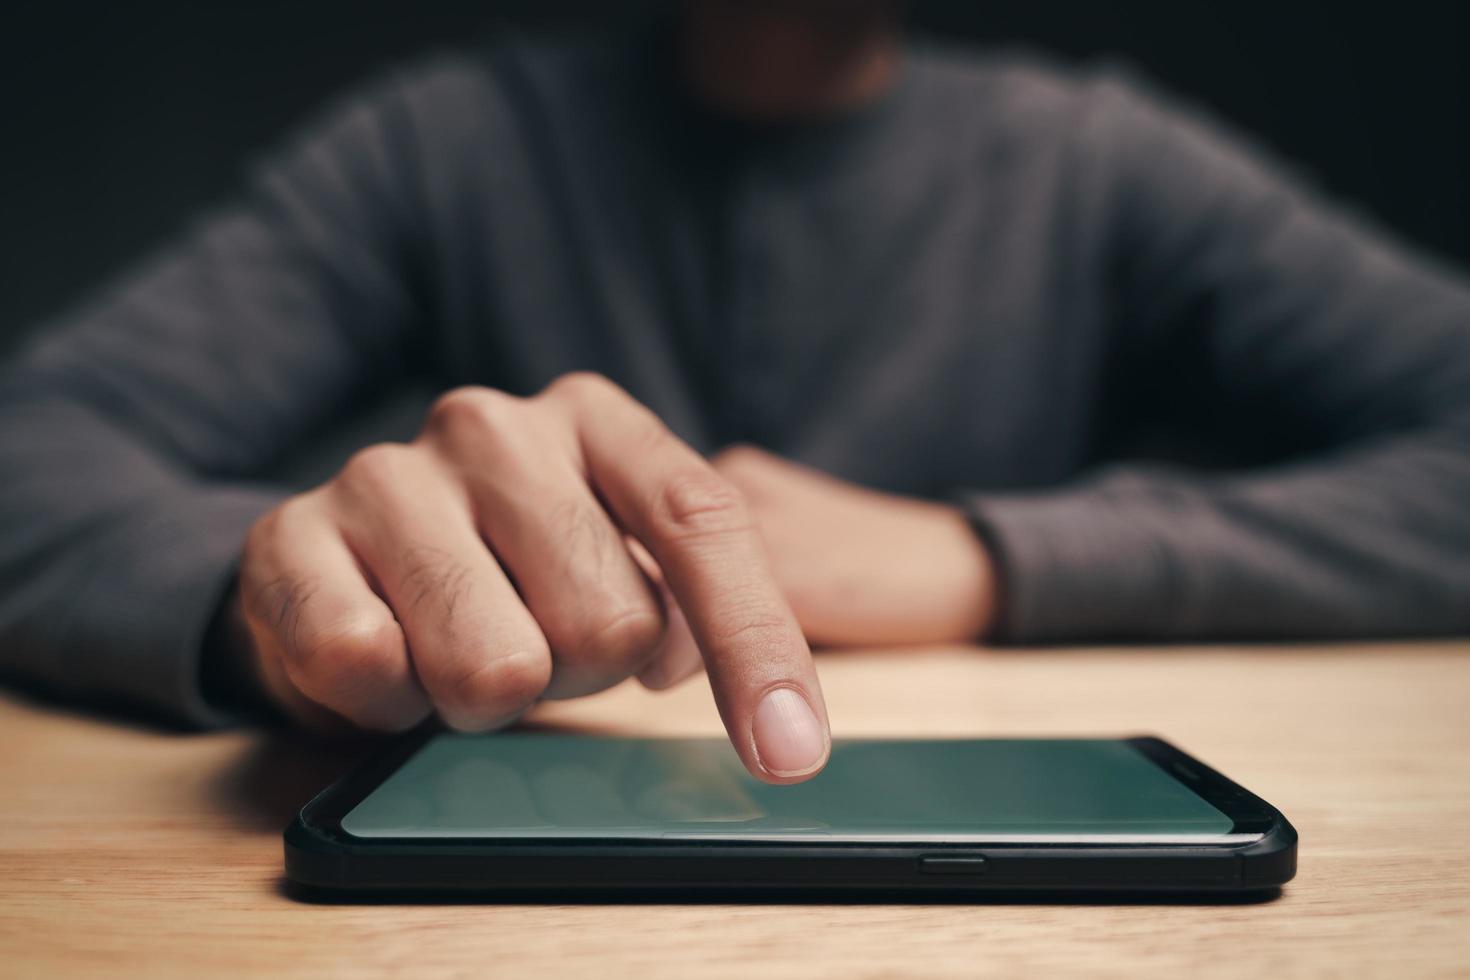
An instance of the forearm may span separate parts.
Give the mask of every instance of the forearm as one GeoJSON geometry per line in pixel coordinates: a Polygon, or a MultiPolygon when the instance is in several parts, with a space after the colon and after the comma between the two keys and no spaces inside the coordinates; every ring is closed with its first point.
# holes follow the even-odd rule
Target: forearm
{"type": "Polygon", "coordinates": [[[970,498],[971,514],[997,559],[1003,599],[998,638],[1018,642],[1059,642],[1130,638],[1179,639],[1343,637],[1458,634],[1470,630],[1470,479],[1470,432],[1447,430],[1303,464],[1222,478],[1122,467],[1086,484],[1032,495],[970,498]]]}
{"type": "Polygon", "coordinates": [[[198,482],[177,473],[90,409],[65,399],[24,395],[13,382],[0,387],[0,667],[7,677],[68,700],[126,704],[191,724],[215,724],[225,718],[200,695],[199,656],[206,628],[231,575],[246,528],[278,495],[266,488],[198,482]]]}
{"type": "Polygon", "coordinates": [[[1250,470],[1217,476],[1125,464],[1062,488],[1020,495],[972,497],[971,514],[997,557],[1004,600],[999,635],[1017,641],[1070,641],[1113,638],[1350,637],[1459,633],[1470,625],[1470,305],[1466,283],[1329,203],[1228,132],[1129,82],[1112,79],[1095,88],[1092,126],[1080,135],[1078,185],[1096,186],[1105,204],[1110,336],[1110,404],[1098,405],[1099,416],[1117,420],[1110,445],[1162,414],[1201,421],[1198,434],[1207,447],[1213,429],[1264,462],[1250,470]]]}
{"type": "Polygon", "coordinates": [[[200,692],[200,656],[209,625],[231,579],[248,527],[283,495],[247,482],[349,407],[370,385],[401,374],[411,329],[422,322],[406,264],[420,251],[424,231],[411,221],[413,131],[399,83],[391,82],[335,111],[261,166],[246,192],[46,332],[0,371],[0,668],[7,675],[68,698],[125,701],[196,723],[219,719],[200,692]]]}

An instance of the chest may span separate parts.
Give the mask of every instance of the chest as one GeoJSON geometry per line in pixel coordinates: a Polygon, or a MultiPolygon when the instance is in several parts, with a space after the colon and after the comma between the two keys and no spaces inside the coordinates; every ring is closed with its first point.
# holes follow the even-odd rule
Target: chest
{"type": "Polygon", "coordinates": [[[1090,411],[1102,362],[1100,298],[1063,193],[1043,180],[1009,181],[932,163],[823,173],[754,166],[691,174],[609,165],[554,183],[529,177],[487,209],[446,344],[459,379],[529,393],[569,370],[595,369],[616,379],[702,450],[740,441],[754,442],[860,482],[905,492],[938,493],[951,486],[1008,486],[1055,481],[1078,468],[1088,452],[1090,411]]]}

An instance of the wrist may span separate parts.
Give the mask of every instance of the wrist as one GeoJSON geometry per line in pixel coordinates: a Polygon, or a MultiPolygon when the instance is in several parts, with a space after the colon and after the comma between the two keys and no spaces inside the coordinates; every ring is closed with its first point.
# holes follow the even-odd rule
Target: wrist
{"type": "Polygon", "coordinates": [[[976,643],[989,634],[994,614],[994,575],[988,553],[969,525],[964,512],[952,506],[910,499],[885,498],[852,528],[851,535],[801,551],[782,576],[798,617],[812,642],[834,646],[891,646],[976,643]]]}
{"type": "Polygon", "coordinates": [[[990,551],[975,532],[963,510],[949,505],[930,505],[935,507],[932,520],[945,543],[940,584],[946,597],[941,620],[946,625],[949,638],[958,642],[982,642],[993,633],[998,608],[996,568],[990,551]]]}
{"type": "Polygon", "coordinates": [[[201,650],[200,683],[202,696],[212,706],[235,713],[255,713],[269,707],[271,703],[255,656],[254,643],[244,616],[237,584],[233,584],[218,605],[205,632],[201,650]]]}

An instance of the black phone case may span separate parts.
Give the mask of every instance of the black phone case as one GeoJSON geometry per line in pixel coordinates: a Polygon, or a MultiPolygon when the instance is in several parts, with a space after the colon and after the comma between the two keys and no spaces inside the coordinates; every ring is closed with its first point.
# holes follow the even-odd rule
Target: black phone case
{"type": "Polygon", "coordinates": [[[794,900],[1092,899],[1261,900],[1273,897],[1296,872],[1297,833],[1284,816],[1264,801],[1160,739],[1143,737],[1126,740],[1162,765],[1182,773],[1215,804],[1248,809],[1265,820],[1262,838],[1240,845],[904,844],[634,840],[366,840],[344,833],[338,823],[343,813],[422,744],[421,736],[367,762],[305,805],[284,834],[286,875],[297,897],[321,899],[432,899],[564,901],[703,899],[794,900]]]}

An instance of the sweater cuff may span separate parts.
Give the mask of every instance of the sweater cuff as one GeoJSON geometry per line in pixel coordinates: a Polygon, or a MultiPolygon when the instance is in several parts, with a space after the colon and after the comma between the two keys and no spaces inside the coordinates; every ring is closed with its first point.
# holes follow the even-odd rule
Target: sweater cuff
{"type": "Polygon", "coordinates": [[[87,686],[196,727],[218,727],[238,720],[232,713],[206,701],[201,687],[201,663],[207,630],[235,574],[246,534],[256,519],[283,498],[278,491],[231,487],[194,491],[171,498],[137,521],[130,521],[116,539],[111,537],[84,589],[92,593],[74,607],[81,610],[106,610],[106,614],[71,624],[69,644],[117,650],[100,665],[109,676],[90,678],[87,686]]]}
{"type": "Polygon", "coordinates": [[[999,578],[999,615],[991,638],[999,642],[1053,643],[1136,638],[1156,633],[1179,614],[1182,582],[1164,533],[1143,513],[1097,488],[1024,494],[992,495],[967,494],[960,497],[974,528],[991,552],[999,578]]]}

